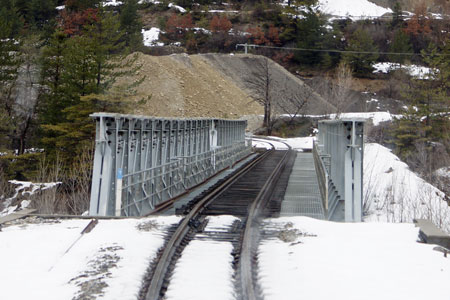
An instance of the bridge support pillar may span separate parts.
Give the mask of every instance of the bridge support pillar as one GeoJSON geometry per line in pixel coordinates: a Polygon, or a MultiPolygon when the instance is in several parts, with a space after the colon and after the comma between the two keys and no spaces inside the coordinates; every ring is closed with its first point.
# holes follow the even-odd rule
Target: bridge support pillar
{"type": "Polygon", "coordinates": [[[319,131],[318,140],[314,143],[315,165],[319,181],[319,185],[325,209],[329,220],[352,222],[361,222],[363,213],[363,198],[362,194],[363,182],[363,138],[364,120],[360,119],[340,119],[342,120],[322,121],[319,122],[319,131]]]}

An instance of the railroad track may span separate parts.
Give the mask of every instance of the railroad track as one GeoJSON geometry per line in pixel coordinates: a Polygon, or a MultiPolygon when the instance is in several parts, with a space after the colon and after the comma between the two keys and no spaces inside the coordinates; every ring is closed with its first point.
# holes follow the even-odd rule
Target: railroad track
{"type": "Polygon", "coordinates": [[[282,174],[288,161],[292,161],[292,151],[280,151],[270,150],[262,154],[254,160],[212,188],[204,195],[193,200],[184,209],[185,216],[174,231],[163,249],[158,256],[158,260],[154,262],[149,275],[150,280],[142,287],[139,299],[154,300],[163,298],[169,284],[171,273],[174,269],[175,263],[184,248],[206,224],[208,216],[221,215],[232,215],[241,218],[242,222],[237,233],[233,234],[238,237],[234,244],[235,250],[235,265],[236,291],[241,299],[261,299],[256,281],[256,248],[258,237],[258,221],[277,184],[278,179],[284,176],[282,174]]]}

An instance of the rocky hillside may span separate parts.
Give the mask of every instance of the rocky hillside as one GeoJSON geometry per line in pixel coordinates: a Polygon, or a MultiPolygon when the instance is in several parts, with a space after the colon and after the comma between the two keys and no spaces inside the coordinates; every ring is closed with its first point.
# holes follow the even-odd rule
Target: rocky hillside
{"type": "MultiPolygon", "coordinates": [[[[254,82],[251,82],[252,78],[268,76],[271,83],[269,88],[274,98],[281,99],[275,95],[287,94],[304,99],[308,103],[304,107],[303,113],[315,114],[324,113],[329,105],[326,101],[298,78],[273,61],[269,60],[269,75],[265,74],[261,67],[265,57],[253,55],[200,54],[196,55],[176,54],[168,56],[152,56],[141,54],[137,62],[142,65],[140,75],[145,75],[146,79],[138,88],[136,99],[152,95],[145,105],[135,108],[134,113],[139,114],[170,117],[203,117],[236,118],[246,115],[263,114],[263,107],[254,98],[257,93],[254,82]]],[[[278,113],[282,113],[280,108],[278,113]]]]}

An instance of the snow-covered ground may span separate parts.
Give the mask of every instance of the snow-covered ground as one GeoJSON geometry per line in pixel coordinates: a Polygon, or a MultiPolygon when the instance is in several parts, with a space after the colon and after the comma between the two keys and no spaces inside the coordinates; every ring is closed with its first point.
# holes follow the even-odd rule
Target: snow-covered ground
{"type": "Polygon", "coordinates": [[[435,171],[435,174],[438,176],[448,178],[450,179],[450,167],[443,167],[435,171]]]}
{"type": "Polygon", "coordinates": [[[271,149],[273,146],[277,150],[286,150],[290,147],[295,150],[300,152],[304,150],[312,150],[314,137],[306,137],[290,138],[286,139],[273,136],[271,136],[266,139],[262,139],[257,137],[252,137],[252,146],[258,148],[262,148],[271,149]]]}
{"type": "Polygon", "coordinates": [[[366,208],[366,221],[399,222],[411,222],[416,218],[423,218],[432,220],[435,224],[450,233],[450,208],[444,199],[446,195],[437,188],[426,182],[409,169],[410,168],[388,149],[378,144],[372,143],[365,145],[364,154],[364,172],[363,185],[364,183],[363,195],[366,208]]]}
{"type": "MultiPolygon", "coordinates": [[[[31,196],[38,191],[43,191],[55,187],[62,182],[39,183],[35,183],[27,181],[10,180],[9,183],[15,185],[15,192],[13,196],[5,199],[3,203],[4,209],[0,211],[0,217],[10,214],[17,210],[24,209],[28,207],[30,203],[29,199],[22,200],[20,204],[11,205],[16,198],[21,194],[21,196],[31,196]]],[[[0,200],[2,199],[3,195],[0,195],[0,200]]]]}
{"type": "MultiPolygon", "coordinates": [[[[399,115],[393,114],[388,111],[378,111],[374,112],[351,112],[343,113],[339,114],[338,119],[352,118],[356,118],[363,119],[367,121],[371,121],[373,125],[377,126],[382,122],[391,121],[396,118],[400,118],[403,116],[399,115]]],[[[336,119],[336,114],[331,114],[327,115],[307,115],[307,117],[314,118],[326,118],[331,120],[336,119]]],[[[372,99],[369,101],[379,101],[376,99],[372,99]]]]}
{"type": "Polygon", "coordinates": [[[369,18],[373,18],[381,16],[386,13],[390,13],[393,11],[390,9],[386,9],[366,0],[319,0],[319,10],[327,14],[337,17],[348,17],[354,20],[369,18]]]}
{"type": "MultiPolygon", "coordinates": [[[[287,217],[262,221],[263,237],[258,249],[259,266],[258,280],[265,299],[343,299],[445,299],[450,295],[450,258],[432,249],[436,246],[418,243],[418,229],[411,223],[413,218],[429,218],[449,231],[450,209],[443,200],[443,193],[422,180],[384,146],[366,143],[364,157],[364,199],[367,206],[365,223],[337,223],[301,217],[287,217]]],[[[90,220],[68,220],[56,221],[35,219],[2,228],[0,235],[0,300],[54,299],[81,300],[90,295],[97,299],[135,299],[147,268],[161,246],[168,227],[179,222],[180,217],[154,217],[141,219],[103,220],[89,233],[80,234],[90,220]]],[[[166,299],[237,299],[234,291],[233,246],[229,241],[214,238],[212,232],[227,231],[238,218],[230,216],[210,216],[206,229],[187,245],[178,262],[166,295],[166,299]]],[[[314,137],[283,139],[272,137],[269,142],[279,149],[286,149],[286,144],[299,151],[311,148],[314,137]]],[[[17,193],[23,192],[26,185],[32,191],[32,184],[21,184],[17,193]]]]}
{"type": "Polygon", "coordinates": [[[209,232],[226,232],[238,218],[231,216],[220,216],[208,217],[209,221],[203,233],[198,235],[196,239],[192,241],[188,244],[183,252],[182,256],[176,265],[172,279],[166,294],[166,299],[171,300],[183,300],[187,299],[206,300],[231,300],[235,299],[234,294],[233,277],[234,271],[232,266],[233,258],[232,254],[233,248],[231,242],[227,241],[214,240],[208,237],[209,232]]]}
{"type": "MultiPolygon", "coordinates": [[[[423,180],[416,174],[403,162],[387,148],[375,143],[367,143],[364,148],[363,193],[366,222],[413,222],[414,219],[421,218],[429,219],[439,227],[450,233],[450,208],[445,200],[445,193],[423,180]]],[[[252,139],[254,147],[271,148],[270,143],[274,145],[277,150],[287,149],[286,144],[299,151],[312,149],[313,137],[285,139],[275,137],[271,137],[267,142],[257,138],[252,139]]]]}
{"type": "Polygon", "coordinates": [[[430,68],[422,66],[414,65],[404,65],[396,63],[386,62],[381,62],[379,63],[375,63],[373,66],[374,70],[373,73],[387,73],[400,69],[404,70],[405,72],[411,76],[416,78],[423,79],[428,78],[430,74],[432,71],[430,68]]]}
{"type": "Polygon", "coordinates": [[[144,45],[149,47],[154,46],[163,46],[164,44],[165,43],[157,42],[159,39],[159,35],[161,32],[161,30],[159,28],[153,27],[152,28],[148,30],[142,29],[141,34],[142,32],[143,37],[143,41],[144,45]]]}
{"type": "Polygon", "coordinates": [[[265,300],[312,299],[319,300],[323,299],[372,300],[399,300],[448,299],[450,294],[450,257],[445,258],[441,252],[433,251],[433,245],[417,243],[418,228],[411,224],[359,223],[337,223],[317,220],[305,217],[288,217],[266,220],[263,225],[266,231],[279,231],[290,232],[289,236],[297,237],[287,242],[276,237],[264,238],[259,247],[259,277],[265,300]]]}
{"type": "MultiPolygon", "coordinates": [[[[379,111],[381,112],[368,112],[346,113],[342,113],[339,115],[339,119],[352,118],[360,118],[366,120],[371,120],[374,126],[378,125],[382,122],[391,121],[395,118],[399,118],[402,116],[400,115],[396,115],[389,112],[383,112],[379,111]]],[[[330,119],[335,119],[337,115],[333,114],[330,114],[330,119]]]]}
{"type": "Polygon", "coordinates": [[[90,233],[86,233],[80,238],[80,233],[90,220],[64,220],[57,223],[50,222],[34,224],[26,224],[4,227],[0,233],[0,299],[5,300],[20,300],[35,299],[39,300],[90,299],[99,298],[103,295],[102,299],[135,299],[140,288],[142,278],[150,262],[155,256],[158,249],[163,243],[163,235],[169,226],[178,222],[179,217],[160,217],[154,218],[118,220],[100,220],[98,224],[90,233]],[[93,293],[94,298],[82,298],[84,293],[93,293]]]}
{"type": "Polygon", "coordinates": [[[103,4],[105,6],[118,6],[123,4],[123,2],[122,1],[114,0],[107,0],[109,1],[104,1],[103,4]]]}

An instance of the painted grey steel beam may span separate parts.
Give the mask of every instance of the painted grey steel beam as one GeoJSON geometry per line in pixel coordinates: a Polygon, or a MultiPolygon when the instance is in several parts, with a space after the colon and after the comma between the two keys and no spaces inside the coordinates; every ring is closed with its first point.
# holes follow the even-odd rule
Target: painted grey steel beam
{"type": "Polygon", "coordinates": [[[130,216],[144,215],[154,210],[157,205],[178,195],[250,153],[250,146],[245,143],[246,121],[236,120],[196,118],[190,119],[161,118],[107,113],[95,113],[90,116],[96,121],[96,143],[90,209],[90,215],[109,216],[115,215],[130,216]]]}
{"type": "Polygon", "coordinates": [[[351,118],[347,119],[320,121],[318,139],[314,143],[313,151],[316,170],[319,182],[319,186],[328,219],[337,221],[356,222],[361,222],[363,213],[362,193],[363,181],[363,159],[364,143],[363,139],[364,119],[351,118]]]}

